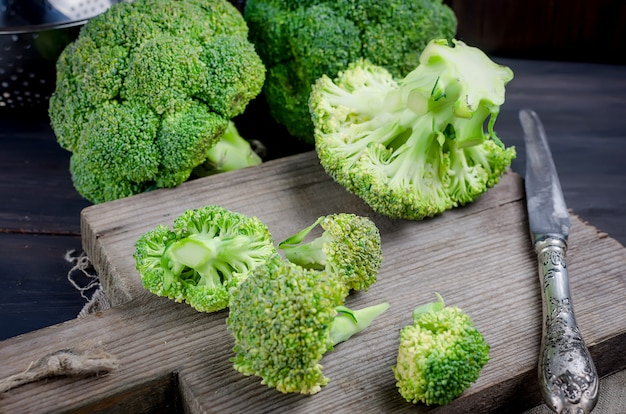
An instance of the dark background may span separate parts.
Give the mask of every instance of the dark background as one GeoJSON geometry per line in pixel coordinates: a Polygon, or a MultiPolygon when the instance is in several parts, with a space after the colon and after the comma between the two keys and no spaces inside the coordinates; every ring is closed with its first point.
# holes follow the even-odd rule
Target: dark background
{"type": "Polygon", "coordinates": [[[485,51],[499,56],[521,58],[620,64],[626,64],[626,2],[618,0],[444,0],[456,13],[458,21],[458,38],[485,51]]]}

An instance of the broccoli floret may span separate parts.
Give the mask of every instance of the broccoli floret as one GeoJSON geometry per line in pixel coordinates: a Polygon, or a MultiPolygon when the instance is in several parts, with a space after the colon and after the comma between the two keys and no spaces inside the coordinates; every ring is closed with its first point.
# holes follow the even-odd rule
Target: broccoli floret
{"type": "Polygon", "coordinates": [[[453,11],[440,0],[387,0],[339,1],[315,0],[292,2],[281,0],[247,0],[245,6],[244,15],[250,30],[250,38],[267,68],[267,78],[263,91],[272,116],[279,123],[285,126],[290,134],[307,143],[313,144],[313,128],[307,106],[312,84],[323,74],[334,77],[350,63],[360,58],[364,58],[389,70],[394,76],[401,77],[409,73],[417,64],[420,52],[431,39],[440,38],[452,39],[456,35],[457,21],[453,11]]]}
{"type": "MultiPolygon", "coordinates": [[[[248,38],[248,27],[241,13],[227,0],[210,1],[186,0],[172,2],[165,0],[137,0],[115,4],[103,13],[91,19],[82,29],[77,39],[66,47],[58,59],[56,69],[56,88],[50,99],[49,110],[51,124],[60,146],[72,153],[70,168],[75,189],[90,202],[99,203],[139,193],[153,188],[174,187],[189,179],[194,168],[206,161],[212,155],[207,153],[227,132],[232,118],[243,113],[248,103],[260,93],[265,79],[265,67],[248,38]]],[[[237,148],[241,151],[240,160],[250,160],[250,164],[237,164],[238,168],[258,164],[258,158],[246,158],[252,147],[243,140],[237,148]]]]}
{"type": "Polygon", "coordinates": [[[214,312],[228,307],[232,293],[252,272],[255,267],[263,263],[276,252],[269,230],[258,218],[237,213],[215,205],[209,205],[204,207],[186,211],[175,219],[172,230],[162,224],[142,235],[136,240],[134,258],[144,287],[156,295],[167,297],[177,302],[185,302],[200,312],[214,312]]]}
{"type": "Polygon", "coordinates": [[[193,169],[193,176],[202,177],[235,170],[251,166],[260,164],[262,161],[261,157],[251,148],[250,143],[241,136],[236,128],[235,124],[231,121],[221,139],[206,152],[206,160],[200,165],[193,169]]]}
{"type": "Polygon", "coordinates": [[[382,260],[381,242],[379,230],[371,219],[353,214],[347,213],[340,213],[320,217],[312,224],[277,245],[285,254],[286,258],[292,262],[309,269],[324,270],[337,276],[346,286],[348,290],[367,290],[376,280],[382,260]],[[319,224],[323,230],[322,235],[309,242],[303,244],[304,240],[319,224]]]}
{"type": "Polygon", "coordinates": [[[482,335],[475,327],[470,317],[457,307],[446,307],[442,297],[437,293],[439,301],[418,307],[413,313],[414,324],[403,327],[400,333],[400,342],[396,364],[392,369],[397,381],[398,392],[409,402],[430,405],[445,405],[463,393],[478,377],[482,369],[489,359],[489,346],[482,335]]]}
{"type": "Polygon", "coordinates": [[[96,202],[105,200],[100,196],[106,194],[120,198],[131,195],[140,190],[140,183],[150,179],[156,175],[159,169],[159,152],[153,142],[159,123],[153,112],[146,106],[138,102],[132,101],[120,103],[111,100],[100,105],[89,114],[85,122],[85,128],[93,134],[91,139],[78,141],[77,149],[70,158],[70,170],[75,187],[79,190],[93,195],[92,199],[96,202]]]}
{"type": "Polygon", "coordinates": [[[353,311],[343,306],[345,294],[344,286],[335,276],[323,271],[307,269],[282,259],[279,255],[275,255],[263,265],[257,267],[252,275],[243,282],[233,295],[227,320],[227,326],[235,340],[233,363],[234,368],[245,375],[254,375],[262,378],[262,383],[284,393],[316,394],[330,380],[323,374],[320,362],[324,354],[332,350],[337,343],[344,341],[365,328],[389,306],[385,303],[353,311]]]}
{"type": "Polygon", "coordinates": [[[448,209],[474,201],[490,187],[497,183],[516,155],[514,147],[506,148],[494,131],[494,124],[505,97],[505,85],[514,77],[511,70],[492,61],[480,50],[455,40],[452,46],[445,40],[434,40],[423,50],[418,67],[397,83],[387,70],[364,60],[354,62],[334,80],[324,75],[314,84],[310,99],[310,109],[315,128],[315,146],[322,166],[333,179],[361,198],[377,212],[393,218],[421,219],[441,213],[448,209]]]}

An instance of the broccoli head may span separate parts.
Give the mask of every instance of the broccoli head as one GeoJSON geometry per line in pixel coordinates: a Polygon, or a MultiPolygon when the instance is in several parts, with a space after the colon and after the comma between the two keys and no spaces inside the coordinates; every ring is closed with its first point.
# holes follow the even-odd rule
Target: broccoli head
{"type": "Polygon", "coordinates": [[[286,258],[292,262],[304,267],[317,270],[325,270],[329,273],[337,276],[345,285],[348,290],[366,290],[375,282],[382,261],[381,240],[379,230],[373,221],[369,218],[347,213],[340,213],[320,217],[312,224],[277,245],[285,254],[286,258]],[[322,235],[309,242],[303,243],[304,239],[319,225],[323,230],[322,235]]]}
{"type": "Polygon", "coordinates": [[[441,213],[448,209],[474,201],[488,189],[497,183],[516,155],[514,147],[506,148],[494,132],[494,125],[505,96],[505,85],[514,77],[511,70],[492,61],[480,50],[459,41],[433,40],[422,52],[419,66],[397,83],[387,69],[364,60],[354,62],[334,80],[323,75],[313,86],[310,98],[310,109],[315,128],[315,147],[323,167],[334,180],[361,198],[377,212],[393,218],[421,219],[441,213]]]}
{"type": "Polygon", "coordinates": [[[452,10],[440,0],[383,0],[345,1],[313,0],[293,2],[282,0],[247,0],[243,13],[250,30],[250,38],[267,68],[267,78],[263,91],[272,116],[279,123],[285,126],[290,134],[308,143],[313,143],[313,128],[307,106],[312,84],[323,74],[333,77],[358,58],[364,58],[389,70],[394,76],[402,77],[415,68],[419,58],[419,53],[431,39],[440,38],[452,39],[456,34],[457,20],[452,10]]]}
{"type": "MultiPolygon", "coordinates": [[[[95,203],[104,202],[160,187],[173,187],[189,179],[193,169],[211,157],[207,153],[227,132],[232,118],[244,112],[248,103],[259,94],[265,79],[265,68],[252,43],[247,40],[248,27],[240,12],[226,0],[209,1],[187,0],[176,1],[158,0],[137,0],[115,4],[103,13],[91,19],[82,29],[77,39],[66,47],[57,60],[56,71],[56,87],[49,101],[49,113],[52,127],[61,147],[71,152],[70,170],[75,188],[85,198],[95,203]]],[[[251,150],[244,139],[243,153],[251,150]]]]}
{"type": "Polygon", "coordinates": [[[326,272],[307,269],[282,259],[279,255],[275,255],[264,264],[255,268],[253,275],[246,279],[233,294],[226,324],[235,340],[233,363],[234,368],[245,375],[254,375],[262,378],[262,383],[284,393],[316,394],[330,380],[323,374],[320,362],[325,353],[333,350],[334,346],[366,328],[374,319],[389,307],[385,303],[353,311],[343,306],[345,291],[343,284],[334,276],[326,272]]]}
{"type": "Polygon", "coordinates": [[[144,287],[156,295],[167,297],[177,302],[185,302],[200,312],[214,312],[228,307],[232,291],[249,276],[255,267],[263,263],[276,252],[269,230],[258,218],[237,213],[215,205],[210,205],[186,211],[175,219],[172,229],[162,224],[140,236],[135,244],[134,259],[144,287]]]}
{"type": "Polygon", "coordinates": [[[403,327],[400,333],[400,342],[396,364],[392,369],[397,382],[398,391],[409,402],[430,405],[445,405],[463,393],[478,377],[482,369],[489,359],[489,346],[482,335],[475,327],[470,317],[457,307],[446,307],[442,297],[437,293],[439,301],[419,307],[413,312],[414,324],[403,327]]]}

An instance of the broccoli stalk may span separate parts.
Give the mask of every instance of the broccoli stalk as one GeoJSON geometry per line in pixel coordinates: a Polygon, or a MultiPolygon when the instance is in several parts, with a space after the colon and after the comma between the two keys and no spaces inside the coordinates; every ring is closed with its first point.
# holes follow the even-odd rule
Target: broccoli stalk
{"type": "Polygon", "coordinates": [[[346,285],[347,289],[366,290],[375,282],[382,260],[380,233],[374,222],[369,218],[347,213],[339,213],[319,217],[314,223],[281,242],[278,246],[288,260],[305,268],[317,270],[325,270],[329,273],[335,275],[346,285]],[[323,230],[322,235],[305,244],[305,239],[319,224],[323,230]]]}
{"type": "Polygon", "coordinates": [[[234,368],[245,375],[254,375],[262,378],[262,383],[284,393],[316,394],[330,380],[323,374],[320,360],[339,343],[366,328],[378,316],[388,308],[388,304],[384,303],[367,308],[353,311],[344,306],[345,286],[335,277],[326,272],[307,269],[285,260],[277,254],[268,260],[265,265],[257,266],[252,276],[247,278],[232,295],[227,326],[235,341],[233,363],[234,368]]]}
{"type": "Polygon", "coordinates": [[[226,130],[218,142],[208,149],[205,162],[194,168],[193,175],[197,177],[202,177],[240,169],[261,164],[262,160],[260,156],[253,150],[249,142],[240,135],[234,123],[231,120],[226,130]]]}
{"type": "Polygon", "coordinates": [[[489,346],[482,335],[475,327],[470,317],[457,307],[446,307],[442,297],[436,293],[439,300],[416,308],[413,312],[413,324],[402,327],[396,365],[392,367],[399,393],[409,402],[430,405],[445,405],[463,393],[478,377],[482,369],[489,359],[489,346]]]}
{"type": "Polygon", "coordinates": [[[321,215],[314,223],[279,243],[279,248],[284,251],[286,258],[292,262],[309,269],[323,270],[326,266],[326,254],[323,249],[324,245],[327,241],[331,241],[332,236],[329,233],[325,233],[321,236],[308,243],[303,243],[305,237],[327,217],[321,215]]]}
{"type": "Polygon", "coordinates": [[[488,189],[497,183],[515,156],[515,148],[506,148],[494,132],[494,125],[504,100],[505,86],[514,76],[509,68],[494,63],[480,50],[455,40],[452,48],[446,40],[432,40],[422,52],[419,65],[403,79],[396,81],[386,69],[364,60],[354,62],[334,80],[324,75],[313,85],[309,103],[312,119],[315,126],[315,145],[321,164],[333,179],[361,198],[377,212],[393,218],[421,219],[439,214],[448,209],[474,201],[488,189]]]}
{"type": "Polygon", "coordinates": [[[360,332],[369,326],[373,321],[377,317],[389,308],[389,304],[385,302],[379,304],[356,310],[343,306],[336,307],[337,314],[334,319],[329,333],[333,346],[345,341],[354,335],[360,332]]]}
{"type": "Polygon", "coordinates": [[[175,219],[173,229],[160,225],[144,234],[137,240],[134,256],[144,287],[159,296],[164,296],[179,302],[185,302],[197,310],[203,312],[213,312],[227,307],[233,290],[250,275],[253,269],[275,253],[272,239],[267,227],[256,218],[233,212],[218,206],[209,206],[187,211],[175,219]]]}
{"type": "MultiPolygon", "coordinates": [[[[225,281],[226,275],[237,273],[243,273],[255,266],[255,262],[263,258],[265,253],[258,251],[259,247],[263,247],[263,241],[256,243],[247,235],[238,234],[225,237],[209,233],[193,234],[181,240],[178,240],[167,247],[163,256],[170,270],[190,269],[200,277],[195,286],[205,286],[209,288],[219,288],[225,281]]],[[[171,275],[175,277],[175,272],[171,271],[171,275]]]]}

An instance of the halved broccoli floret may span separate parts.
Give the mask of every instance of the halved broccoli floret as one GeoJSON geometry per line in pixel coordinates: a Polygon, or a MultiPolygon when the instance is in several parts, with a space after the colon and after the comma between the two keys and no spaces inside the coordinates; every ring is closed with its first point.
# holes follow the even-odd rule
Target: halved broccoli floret
{"type": "Polygon", "coordinates": [[[378,272],[382,262],[382,255],[380,233],[374,222],[369,218],[348,213],[338,213],[319,217],[314,223],[281,242],[278,247],[285,253],[286,258],[292,262],[304,267],[317,270],[325,270],[329,273],[337,276],[341,282],[345,284],[348,289],[359,290],[366,290],[376,281],[378,272]],[[322,235],[307,243],[303,243],[304,239],[318,224],[323,230],[322,235]]]}
{"type": "Polygon", "coordinates": [[[269,230],[258,218],[237,213],[215,205],[209,205],[204,207],[186,211],[174,220],[173,229],[160,225],[138,237],[134,256],[144,287],[156,295],[167,297],[178,302],[185,302],[197,310],[203,312],[214,312],[228,307],[231,294],[252,272],[256,266],[262,264],[276,252],[269,230]]]}
{"type": "Polygon", "coordinates": [[[377,212],[393,218],[420,219],[441,213],[448,209],[474,201],[490,187],[497,183],[516,155],[514,147],[506,148],[494,132],[494,125],[505,95],[505,85],[514,77],[511,70],[492,61],[480,50],[456,40],[452,46],[445,40],[433,40],[422,52],[419,66],[397,83],[388,70],[364,60],[353,63],[334,80],[324,75],[314,84],[310,100],[310,109],[315,128],[315,145],[321,164],[333,179],[361,198],[377,212]]]}
{"type": "Polygon", "coordinates": [[[275,255],[264,265],[256,267],[254,274],[243,282],[233,295],[227,320],[227,325],[235,340],[233,363],[235,369],[246,375],[254,375],[262,378],[262,383],[284,393],[316,394],[330,380],[323,374],[320,362],[324,354],[332,350],[337,343],[344,341],[365,328],[389,306],[385,303],[353,311],[344,306],[345,288],[337,278],[327,272],[307,269],[282,259],[279,255],[275,255]]]}

